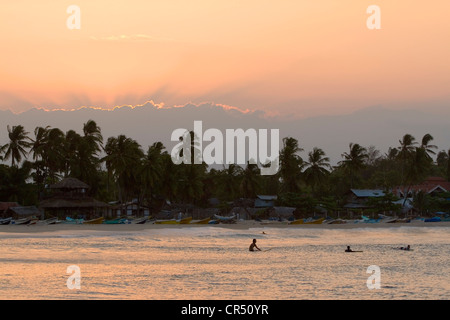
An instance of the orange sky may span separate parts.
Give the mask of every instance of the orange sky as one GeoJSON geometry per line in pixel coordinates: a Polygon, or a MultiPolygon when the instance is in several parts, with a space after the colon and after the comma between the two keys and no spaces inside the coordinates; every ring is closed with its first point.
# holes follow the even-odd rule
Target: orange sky
{"type": "Polygon", "coordinates": [[[0,5],[0,108],[21,112],[31,107],[70,108],[85,106],[108,108],[123,104],[134,105],[150,100],[170,106],[209,101],[241,108],[259,109],[274,114],[291,114],[298,117],[347,112],[375,105],[426,108],[450,106],[450,1],[334,0],[300,1],[244,0],[234,1],[166,0],[162,1],[136,0],[119,1],[93,0],[2,1],[0,5]],[[81,8],[81,30],[70,30],[66,27],[67,7],[74,4],[81,8]],[[381,30],[368,30],[366,8],[373,3],[381,8],[381,30]]]}

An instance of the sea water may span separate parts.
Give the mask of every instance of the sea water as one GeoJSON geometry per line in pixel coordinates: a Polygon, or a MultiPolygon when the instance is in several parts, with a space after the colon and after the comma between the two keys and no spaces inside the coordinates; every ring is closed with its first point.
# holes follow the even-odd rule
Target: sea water
{"type": "Polygon", "coordinates": [[[135,231],[88,230],[83,228],[59,231],[55,225],[55,232],[16,233],[13,228],[0,229],[0,299],[80,299],[211,300],[251,299],[260,300],[344,299],[448,299],[450,295],[450,227],[407,227],[334,229],[320,228],[279,228],[261,227],[246,229],[221,228],[216,226],[153,228],[135,231]],[[370,288],[368,281],[372,275],[369,266],[379,266],[379,289],[370,288]],[[79,267],[79,287],[68,286],[69,279],[75,275],[67,270],[71,266],[79,267]],[[264,251],[250,252],[248,248],[253,238],[257,238],[257,245],[264,251]],[[393,247],[410,245],[413,251],[394,250],[393,247]],[[364,252],[345,253],[347,245],[364,252]]]}

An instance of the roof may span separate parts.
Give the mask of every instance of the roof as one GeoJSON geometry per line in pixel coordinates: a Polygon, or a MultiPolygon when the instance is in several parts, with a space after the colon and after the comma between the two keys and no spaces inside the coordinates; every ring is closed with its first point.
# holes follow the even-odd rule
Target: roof
{"type": "Polygon", "coordinates": [[[34,206],[30,206],[24,207],[15,206],[17,207],[11,207],[10,210],[14,212],[14,213],[18,215],[25,216],[39,215],[43,214],[34,206]]]}
{"type": "Polygon", "coordinates": [[[66,208],[101,208],[108,207],[108,204],[91,198],[84,198],[82,199],[53,199],[43,200],[40,204],[41,208],[49,209],[66,208]]]}
{"type": "Polygon", "coordinates": [[[90,186],[83,182],[75,178],[66,178],[55,184],[50,186],[51,189],[88,189],[91,187],[90,186]]]}
{"type": "Polygon", "coordinates": [[[352,192],[358,197],[381,197],[385,195],[384,191],[380,189],[351,189],[352,192]]]}
{"type": "MultiPolygon", "coordinates": [[[[447,192],[450,191],[450,181],[448,181],[444,178],[440,177],[428,177],[427,179],[420,183],[415,185],[412,185],[409,190],[411,193],[415,193],[421,191],[423,191],[427,193],[431,193],[434,191],[438,190],[438,189],[443,192],[447,192]]],[[[399,194],[403,194],[404,191],[408,189],[409,188],[405,187],[400,186],[396,188],[396,193],[399,194]]]]}

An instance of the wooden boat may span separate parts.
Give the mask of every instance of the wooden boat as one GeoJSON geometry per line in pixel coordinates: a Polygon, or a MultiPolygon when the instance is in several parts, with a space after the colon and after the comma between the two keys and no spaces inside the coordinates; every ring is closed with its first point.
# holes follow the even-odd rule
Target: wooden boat
{"type": "Polygon", "coordinates": [[[100,217],[100,218],[93,219],[85,221],[83,221],[83,224],[102,224],[104,221],[105,220],[104,217],[100,217]]]}
{"type": "Polygon", "coordinates": [[[38,222],[39,224],[50,225],[62,223],[64,221],[59,220],[57,217],[54,217],[44,220],[38,222]]]}
{"type": "Polygon", "coordinates": [[[367,217],[363,215],[362,218],[364,223],[376,223],[380,222],[380,219],[374,219],[367,217]]]}
{"type": "MultiPolygon", "coordinates": [[[[17,219],[19,220],[14,220],[14,224],[19,225],[25,225],[32,224],[32,220],[33,221],[31,217],[26,217],[28,218],[17,219]]],[[[33,222],[36,223],[36,221],[33,222]]]]}
{"type": "Polygon", "coordinates": [[[8,218],[0,219],[0,225],[7,225],[11,223],[12,219],[12,217],[10,217],[8,218]]]}
{"type": "Polygon", "coordinates": [[[304,224],[304,219],[296,219],[298,220],[291,221],[289,222],[290,226],[291,224],[294,225],[300,224],[304,224]]]}
{"type": "Polygon", "coordinates": [[[440,222],[441,220],[441,218],[439,217],[434,217],[430,218],[427,218],[423,221],[426,222],[440,222]]]}
{"type": "Polygon", "coordinates": [[[304,222],[304,224],[322,224],[325,219],[326,218],[320,218],[315,220],[309,221],[304,222]]]}
{"type": "Polygon", "coordinates": [[[158,224],[179,224],[179,221],[174,219],[170,219],[172,220],[157,220],[153,223],[158,224]]]}
{"type": "Polygon", "coordinates": [[[324,218],[318,218],[320,219],[312,220],[311,220],[300,219],[292,221],[288,224],[296,225],[299,224],[322,224],[322,222],[326,219],[324,218]]]}
{"type": "Polygon", "coordinates": [[[229,223],[231,224],[236,223],[236,215],[231,216],[227,217],[218,215],[215,214],[214,216],[215,220],[220,222],[221,223],[229,223]]]}
{"type": "Polygon", "coordinates": [[[180,221],[180,224],[189,224],[192,220],[194,218],[190,217],[186,217],[188,218],[184,218],[178,221],[180,221]]]}
{"type": "Polygon", "coordinates": [[[71,224],[82,224],[84,220],[82,219],[75,219],[68,217],[66,217],[66,221],[65,219],[64,223],[71,224]]]}
{"type": "Polygon", "coordinates": [[[343,224],[348,223],[345,220],[341,219],[334,219],[326,223],[329,224],[343,224]]]}
{"type": "Polygon", "coordinates": [[[105,224],[124,224],[128,223],[128,220],[125,218],[118,218],[111,220],[106,220],[102,222],[105,224]]]}
{"type": "Polygon", "coordinates": [[[211,218],[205,218],[205,219],[194,221],[189,222],[192,224],[208,224],[211,220],[211,218]]]}
{"type": "Polygon", "coordinates": [[[148,220],[149,218],[148,217],[144,217],[144,218],[137,219],[132,222],[132,223],[137,224],[145,224],[148,220]]]}
{"type": "Polygon", "coordinates": [[[172,219],[170,220],[157,220],[156,219],[155,224],[189,224],[191,222],[192,218],[193,217],[190,217],[179,220],[172,219]]]}

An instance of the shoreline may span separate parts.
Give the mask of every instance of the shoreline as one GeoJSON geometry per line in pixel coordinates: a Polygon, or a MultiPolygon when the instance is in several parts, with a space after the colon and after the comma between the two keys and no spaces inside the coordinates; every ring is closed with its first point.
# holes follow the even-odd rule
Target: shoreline
{"type": "Polygon", "coordinates": [[[115,232],[129,232],[147,230],[176,229],[183,228],[203,228],[207,227],[232,229],[239,230],[247,230],[255,228],[278,228],[301,229],[326,229],[333,230],[358,229],[394,228],[401,228],[444,227],[450,227],[450,222],[421,222],[399,223],[355,223],[333,224],[314,224],[292,225],[282,222],[259,222],[251,220],[249,221],[239,221],[234,224],[182,224],[170,225],[146,223],[147,224],[65,224],[65,223],[49,225],[44,224],[24,225],[0,225],[0,233],[41,233],[63,231],[67,230],[72,231],[83,230],[115,232]]]}

